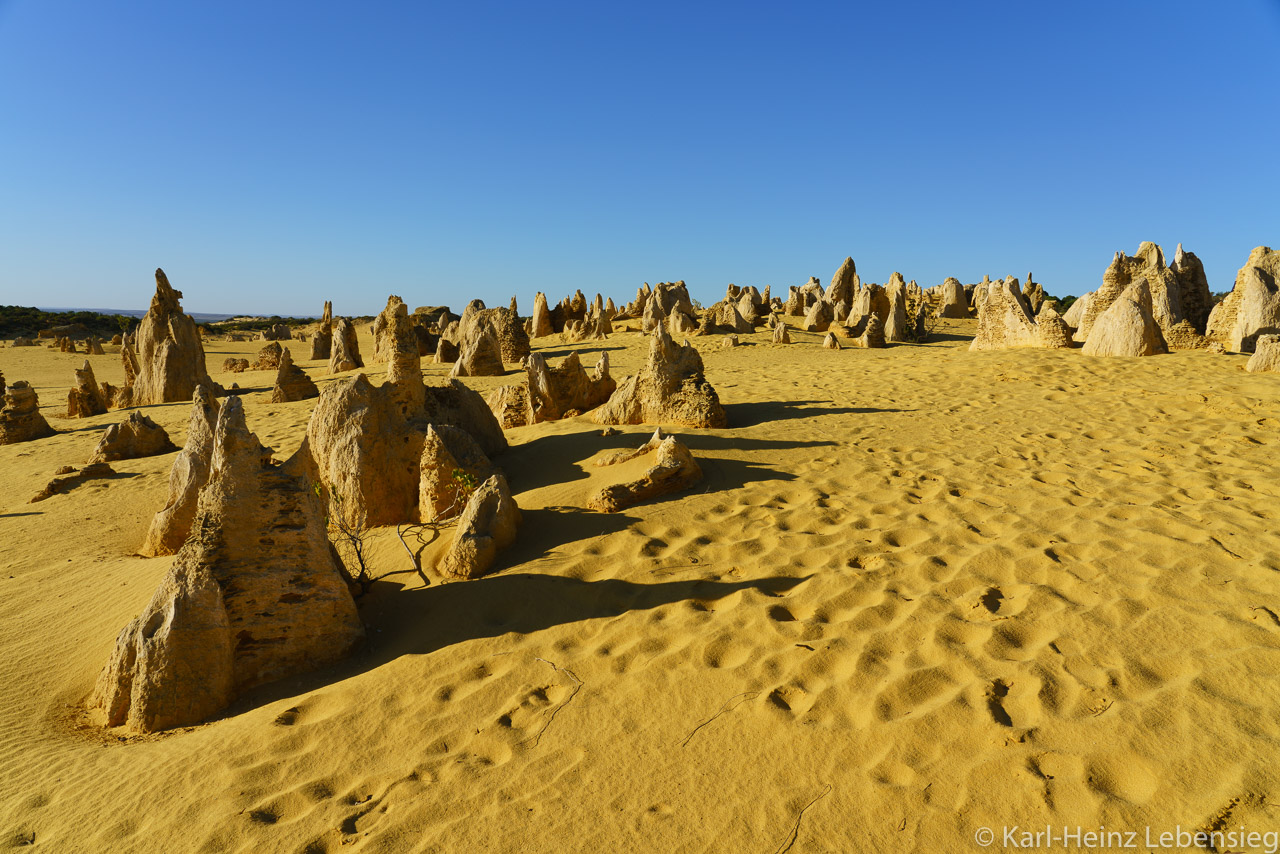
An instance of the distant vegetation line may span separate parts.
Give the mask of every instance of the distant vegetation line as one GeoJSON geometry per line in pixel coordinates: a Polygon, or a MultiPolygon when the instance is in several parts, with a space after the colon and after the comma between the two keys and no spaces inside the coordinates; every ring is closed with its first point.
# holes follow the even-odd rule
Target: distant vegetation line
{"type": "MultiPolygon", "coordinates": [[[[53,311],[24,306],[0,306],[0,338],[36,337],[40,331],[77,325],[84,328],[80,335],[89,334],[108,339],[133,327],[146,312],[116,313],[84,309],[53,311]]],[[[317,319],[313,316],[299,317],[282,317],[274,315],[268,318],[224,315],[202,315],[197,313],[192,315],[199,325],[214,330],[256,332],[281,323],[293,327],[311,324],[317,319]]]]}

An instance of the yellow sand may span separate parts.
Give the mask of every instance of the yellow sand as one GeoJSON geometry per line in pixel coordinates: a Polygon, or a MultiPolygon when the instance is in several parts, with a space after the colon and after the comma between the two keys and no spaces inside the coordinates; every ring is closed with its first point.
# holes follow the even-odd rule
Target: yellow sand
{"type": "MultiPolygon", "coordinates": [[[[384,578],[360,604],[371,644],[343,666],[263,688],[206,725],[159,736],[127,737],[93,728],[80,709],[121,628],[143,608],[172,560],[134,557],[152,514],[163,504],[172,455],[113,463],[119,475],[33,505],[27,503],[61,464],[82,465],[104,428],[125,413],[69,422],[59,417],[80,356],[40,349],[0,349],[0,368],[9,381],[31,380],[58,437],[0,448],[0,851],[33,838],[41,851],[657,851],[972,851],[979,827],[1192,828],[1211,826],[1280,830],[1280,697],[1279,376],[1243,373],[1244,357],[1191,352],[1141,359],[1099,359],[1062,351],[967,352],[974,321],[950,321],[940,342],[875,351],[821,349],[819,336],[792,331],[796,344],[776,347],[762,331],[727,351],[717,336],[695,339],[731,419],[726,431],[677,430],[706,473],[696,490],[608,516],[583,509],[591,492],[625,472],[591,466],[604,451],[641,445],[652,425],[604,438],[587,417],[508,431],[513,448],[500,459],[525,514],[519,539],[490,578],[424,585],[392,529],[377,530],[373,561],[384,578]]],[[[273,372],[221,373],[227,355],[253,357],[261,344],[207,344],[213,379],[243,385],[249,426],[283,459],[299,446],[313,402],[269,403],[273,372]]],[[[603,341],[619,379],[642,364],[648,340],[630,331],[603,341]]],[[[190,405],[145,408],[182,445],[190,405]]],[[[554,360],[576,348],[590,367],[601,344],[569,346],[544,338],[536,346],[554,360]]],[[[100,381],[123,382],[117,347],[91,360],[100,381]]],[[[452,534],[448,528],[420,553],[428,567],[452,534]]],[[[521,375],[467,381],[483,393],[521,375]]],[[[298,359],[324,387],[326,367],[298,359]]]]}

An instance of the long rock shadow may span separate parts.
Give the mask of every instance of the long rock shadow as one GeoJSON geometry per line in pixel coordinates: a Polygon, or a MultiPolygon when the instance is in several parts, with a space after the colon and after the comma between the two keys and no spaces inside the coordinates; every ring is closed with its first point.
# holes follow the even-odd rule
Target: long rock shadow
{"type": "Polygon", "coordinates": [[[616,579],[589,581],[558,576],[516,573],[489,576],[474,580],[406,590],[397,581],[376,581],[359,605],[369,638],[365,646],[342,664],[265,685],[247,692],[214,720],[233,717],[275,701],[304,694],[372,670],[406,655],[425,655],[471,640],[499,637],[509,633],[528,635],[566,624],[621,615],[685,601],[713,601],[743,590],[756,590],[768,596],[780,597],[808,578],[782,576],[731,582],[693,579],[646,584],[616,579]]]}
{"type": "Polygon", "coordinates": [[[911,411],[915,410],[887,409],[860,407],[823,406],[831,402],[824,400],[792,400],[790,401],[765,401],[761,402],[726,404],[725,408],[728,415],[730,428],[742,428],[758,426],[770,422],[814,417],[822,415],[853,414],[869,414],[911,411]]]}
{"type": "Polygon", "coordinates": [[[594,342],[582,342],[582,345],[576,346],[567,345],[557,349],[547,349],[537,350],[547,359],[553,359],[565,357],[572,353],[578,353],[579,357],[585,364],[594,365],[594,361],[588,357],[595,352],[626,350],[626,346],[591,346],[594,342]]]}
{"type": "MultiPolygon", "coordinates": [[[[618,435],[602,436],[598,429],[542,436],[522,445],[512,446],[501,458],[501,464],[514,490],[523,491],[584,479],[589,475],[578,465],[604,450],[633,449],[642,445],[655,429],[655,425],[627,425],[618,435]]],[[[664,434],[674,434],[693,451],[764,451],[828,446],[838,444],[830,440],[779,440],[739,437],[691,429],[664,429],[664,434]]],[[[695,459],[736,470],[732,479],[740,486],[752,480],[790,478],[787,474],[740,461],[719,459],[710,460],[695,453],[695,459]],[[757,476],[748,476],[753,470],[757,476]]]]}

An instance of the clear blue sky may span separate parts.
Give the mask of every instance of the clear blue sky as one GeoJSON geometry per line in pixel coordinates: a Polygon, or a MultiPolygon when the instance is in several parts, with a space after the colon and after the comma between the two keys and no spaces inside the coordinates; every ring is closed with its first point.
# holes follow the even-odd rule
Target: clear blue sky
{"type": "Polygon", "coordinates": [[[1095,289],[1113,252],[1153,239],[1171,256],[1179,240],[1204,260],[1213,290],[1226,290],[1252,247],[1280,241],[1280,0],[1117,2],[672,3],[180,2],[78,0],[0,0],[0,303],[145,308],[155,266],[164,266],[189,311],[316,314],[327,297],[340,314],[374,313],[395,292],[414,305],[519,299],[526,312],[537,289],[556,298],[577,288],[629,300],[640,283],[684,278],[705,305],[719,298],[728,282],[785,288],[816,274],[825,284],[846,255],[853,255],[864,281],[885,281],[895,269],[929,287],[951,274],[967,281],[1030,271],[1054,294],[1095,289]]]}

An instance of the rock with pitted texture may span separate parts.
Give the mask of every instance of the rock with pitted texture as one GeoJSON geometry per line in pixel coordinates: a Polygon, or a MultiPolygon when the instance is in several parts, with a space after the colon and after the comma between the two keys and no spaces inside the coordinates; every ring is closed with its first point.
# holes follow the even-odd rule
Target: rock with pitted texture
{"type": "Polygon", "coordinates": [[[196,386],[204,385],[214,392],[221,390],[211,380],[206,369],[205,356],[199,333],[193,320],[182,312],[179,301],[183,295],[171,287],[162,269],[156,269],[156,291],[148,311],[133,334],[127,338],[122,353],[128,385],[132,386],[131,400],[133,405],[148,405],[176,401],[192,400],[196,386]]]}
{"type": "MultiPolygon", "coordinates": [[[[530,352],[530,340],[516,314],[507,308],[486,309],[481,302],[478,307],[471,307],[478,301],[474,301],[465,312],[455,339],[465,353],[467,344],[483,333],[490,334],[497,344],[501,362],[519,364],[530,352]]],[[[605,332],[610,331],[606,325],[605,332]]]]}
{"type": "Polygon", "coordinates": [[[75,370],[76,385],[68,391],[67,418],[81,418],[105,414],[107,410],[107,402],[97,382],[89,360],[85,360],[81,368],[75,370]]]}
{"type": "Polygon", "coordinates": [[[1016,279],[1009,277],[1003,281],[988,282],[980,286],[974,300],[979,308],[979,320],[978,329],[969,349],[973,351],[990,350],[1040,346],[1040,335],[1034,319],[1027,304],[1022,296],[1016,279]]]}
{"type": "Polygon", "coordinates": [[[492,391],[485,400],[489,408],[503,429],[529,425],[531,416],[527,383],[502,386],[492,391]]]}
{"type": "Polygon", "coordinates": [[[1035,318],[1039,339],[1039,346],[1049,349],[1069,349],[1072,345],[1071,330],[1058,312],[1052,306],[1044,306],[1035,318]]]}
{"type": "Polygon", "coordinates": [[[250,368],[250,364],[247,359],[230,357],[224,360],[223,367],[224,372],[240,373],[250,368]]]}
{"type": "Polygon", "coordinates": [[[689,344],[677,345],[666,332],[665,327],[659,326],[650,338],[650,351],[646,364],[639,374],[629,377],[620,385],[607,402],[595,411],[593,419],[600,424],[637,424],[641,423],[674,424],[691,427],[721,428],[727,426],[727,416],[715,390],[705,378],[702,360],[696,349],[689,344]]]}
{"type": "Polygon", "coordinates": [[[273,389],[271,401],[275,403],[297,401],[317,397],[319,393],[318,388],[303,369],[295,365],[289,349],[284,347],[273,389]]]}
{"type": "Polygon", "coordinates": [[[424,386],[421,375],[408,375],[375,388],[362,373],[325,386],[308,422],[306,446],[318,466],[320,482],[338,498],[334,508],[352,525],[369,527],[415,521],[419,506],[420,462],[427,425],[450,425],[467,431],[490,459],[508,447],[500,425],[480,395],[454,379],[444,386],[424,386]]]}
{"type": "Polygon", "coordinates": [[[107,725],[148,732],[196,724],[226,707],[240,694],[253,687],[335,662],[362,640],[364,632],[340,564],[327,537],[324,502],[313,490],[309,456],[301,452],[280,467],[271,464],[270,453],[247,428],[240,399],[234,396],[223,405],[216,428],[209,481],[201,492],[192,531],[144,612],[120,632],[113,655],[98,680],[88,705],[103,712],[107,725]]]}
{"type": "Polygon", "coordinates": [[[642,322],[641,329],[645,332],[650,332],[662,326],[666,318],[666,313],[664,312],[658,299],[651,297],[645,301],[642,317],[642,322]]]}
{"type": "MultiPolygon", "coordinates": [[[[1198,293],[1197,270],[1198,260],[1186,253],[1182,253],[1181,276],[1166,266],[1161,248],[1152,242],[1142,242],[1135,256],[1128,256],[1118,251],[1104,274],[1102,287],[1095,291],[1084,310],[1074,337],[1077,342],[1087,342],[1094,324],[1128,286],[1140,280],[1144,280],[1149,298],[1149,310],[1160,328],[1163,338],[1170,336],[1180,340],[1195,340],[1193,336],[1173,336],[1173,327],[1188,317],[1183,304],[1183,286],[1187,286],[1190,301],[1197,315],[1202,311],[1196,306],[1204,300],[1203,294],[1198,293]]],[[[1199,269],[1199,278],[1203,279],[1203,270],[1199,269]]]]}
{"type": "MultiPolygon", "coordinates": [[[[166,431],[141,412],[134,409],[124,421],[110,426],[106,431],[88,460],[89,464],[147,457],[173,452],[179,450],[171,441],[166,431]]],[[[196,396],[208,393],[200,389],[196,396]]]]}
{"type": "Polygon", "coordinates": [[[213,438],[220,408],[218,403],[206,389],[200,387],[195,394],[185,445],[175,460],[169,474],[169,493],[165,506],[153,517],[146,538],[139,551],[141,555],[151,557],[176,553],[188,537],[195,514],[200,490],[208,480],[212,455],[213,438]]]}
{"type": "Polygon", "coordinates": [[[501,376],[504,372],[503,361],[497,340],[487,329],[479,325],[469,326],[469,337],[463,339],[459,355],[450,374],[451,377],[479,376],[501,376]]]}
{"type": "Polygon", "coordinates": [[[777,344],[791,344],[791,339],[787,327],[785,323],[779,322],[773,328],[772,343],[777,344]]]}
{"type": "Polygon", "coordinates": [[[664,437],[659,428],[647,443],[634,451],[620,451],[595,463],[601,467],[621,464],[652,454],[652,465],[633,480],[604,487],[589,499],[588,506],[602,512],[612,513],[659,496],[685,490],[701,479],[702,472],[688,449],[673,436],[664,437]]]}
{"type": "Polygon", "coordinates": [[[466,578],[475,578],[489,571],[499,552],[514,543],[521,520],[521,514],[503,475],[493,475],[471,494],[457,524],[453,541],[436,567],[442,575],[466,578]]]}
{"type": "Polygon", "coordinates": [[[526,369],[530,418],[528,423],[558,420],[570,412],[581,413],[594,409],[608,400],[618,386],[609,373],[608,354],[603,352],[593,372],[590,376],[581,365],[578,353],[568,355],[559,366],[549,367],[541,353],[534,353],[528,359],[526,369]]]}
{"type": "Polygon", "coordinates": [[[883,325],[878,315],[872,313],[864,316],[855,323],[847,325],[847,339],[850,346],[866,349],[880,349],[886,346],[883,325]]]}
{"type": "Polygon", "coordinates": [[[279,369],[284,349],[278,341],[273,341],[260,349],[255,362],[252,366],[252,370],[267,371],[275,371],[279,369]]]}
{"type": "Polygon", "coordinates": [[[3,405],[0,409],[0,445],[29,441],[53,435],[56,431],[52,429],[39,411],[38,396],[27,381],[17,381],[8,386],[3,393],[3,405]]]}
{"type": "Polygon", "coordinates": [[[751,323],[744,318],[738,310],[736,302],[727,300],[714,304],[704,315],[702,326],[699,330],[700,334],[716,334],[731,333],[746,334],[752,332],[754,328],[751,323]]]}

